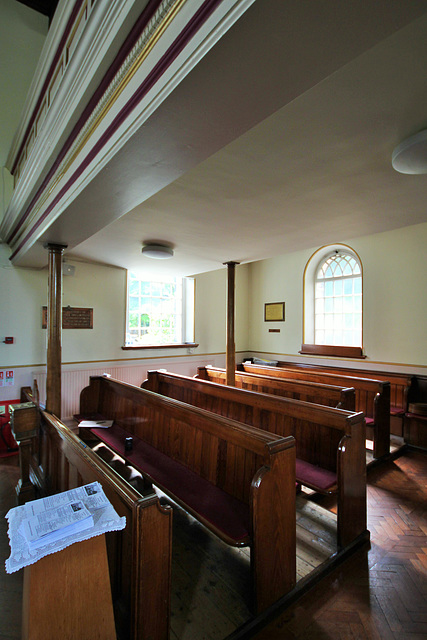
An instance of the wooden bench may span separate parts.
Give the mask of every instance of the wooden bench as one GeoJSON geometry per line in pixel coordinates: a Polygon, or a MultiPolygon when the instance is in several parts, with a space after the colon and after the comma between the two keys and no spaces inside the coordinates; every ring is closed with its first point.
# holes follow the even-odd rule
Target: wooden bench
{"type": "MultiPolygon", "coordinates": [[[[32,455],[30,459],[30,475],[39,496],[60,492],[95,481],[100,482],[105,493],[119,515],[127,517],[125,530],[106,534],[108,559],[116,628],[118,637],[133,640],[165,640],[169,639],[172,525],[172,508],[161,506],[157,496],[152,490],[143,495],[134,489],[104,462],[79,438],[51,414],[41,411],[36,419],[37,435],[33,439],[32,455]]],[[[26,401],[32,401],[31,390],[25,390],[21,398],[26,401]]],[[[96,601],[87,604],[93,608],[93,615],[97,616],[96,601]]],[[[66,607],[68,602],[62,601],[61,606],[66,607]]]]}
{"type": "MultiPolygon", "coordinates": [[[[235,387],[263,393],[268,393],[280,396],[342,409],[355,412],[355,389],[351,387],[344,387],[333,385],[289,379],[274,378],[258,374],[235,371],[235,387]]],[[[226,384],[226,370],[209,366],[198,367],[197,378],[207,380],[221,384],[226,384]]]]}
{"type": "Polygon", "coordinates": [[[284,438],[214,414],[113,379],[102,377],[91,377],[89,386],[80,393],[80,415],[88,417],[98,414],[115,422],[109,429],[90,429],[96,436],[139,470],[144,476],[224,541],[235,546],[250,546],[255,611],[260,612],[295,587],[296,580],[295,450],[295,440],[291,437],[284,438]],[[132,451],[125,451],[125,437],[133,437],[132,451]]]}
{"type": "Polygon", "coordinates": [[[316,365],[303,363],[295,363],[278,361],[278,366],[284,368],[300,368],[305,370],[322,371],[330,373],[334,373],[346,376],[354,376],[364,378],[370,378],[390,383],[390,430],[392,434],[399,436],[403,436],[403,424],[404,416],[408,409],[409,398],[416,387],[416,376],[409,374],[371,370],[357,369],[335,366],[316,365]]]}
{"type": "Polygon", "coordinates": [[[364,412],[366,423],[366,430],[368,438],[373,440],[373,458],[380,458],[390,454],[390,383],[385,381],[334,374],[328,372],[312,371],[306,368],[276,367],[262,366],[244,362],[240,366],[243,371],[278,378],[302,380],[319,383],[354,387],[356,392],[356,411],[364,412]]]}
{"type": "Polygon", "coordinates": [[[363,415],[300,401],[263,394],[161,371],[150,371],[143,387],[164,395],[254,426],[281,436],[293,436],[296,441],[296,481],[324,494],[337,493],[338,502],[337,535],[338,547],[344,547],[366,532],[366,482],[365,427],[363,415]]]}

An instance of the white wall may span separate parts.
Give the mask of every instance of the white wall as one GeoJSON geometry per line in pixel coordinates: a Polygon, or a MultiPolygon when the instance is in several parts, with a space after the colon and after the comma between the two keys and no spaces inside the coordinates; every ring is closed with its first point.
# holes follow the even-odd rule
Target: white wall
{"type": "MultiPolygon", "coordinates": [[[[357,362],[357,366],[383,365],[403,368],[426,374],[427,360],[427,223],[350,240],[338,239],[353,248],[361,258],[364,278],[364,335],[363,344],[367,359],[357,362]]],[[[294,360],[303,358],[298,352],[303,341],[303,273],[308,260],[319,247],[315,246],[310,249],[251,264],[250,280],[251,298],[250,304],[252,321],[249,337],[250,348],[259,356],[272,359],[290,356],[294,360]],[[286,301],[286,321],[282,323],[265,323],[263,319],[264,302],[286,301]],[[269,327],[280,328],[280,333],[268,333],[269,327]]],[[[316,361],[311,357],[306,360],[316,361]]]]}

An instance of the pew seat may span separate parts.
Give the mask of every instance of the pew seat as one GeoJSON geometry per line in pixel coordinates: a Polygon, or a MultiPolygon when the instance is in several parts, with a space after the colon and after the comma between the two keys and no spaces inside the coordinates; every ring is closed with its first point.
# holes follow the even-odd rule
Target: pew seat
{"type": "Polygon", "coordinates": [[[249,527],[249,510],[247,505],[233,497],[184,466],[137,437],[133,435],[133,447],[131,451],[124,451],[124,444],[129,432],[115,424],[107,429],[94,428],[90,429],[93,434],[141,472],[143,476],[166,493],[193,515],[203,522],[220,537],[230,544],[237,546],[247,546],[250,540],[249,527]]]}
{"type": "MultiPolygon", "coordinates": [[[[246,505],[205,480],[181,464],[166,456],[137,437],[133,436],[133,451],[124,451],[125,440],[129,433],[115,424],[109,429],[91,428],[90,432],[141,472],[143,476],[166,493],[193,515],[204,522],[207,526],[228,543],[237,546],[246,546],[250,543],[249,522],[249,511],[246,505]]],[[[296,485],[303,485],[322,494],[338,493],[338,479],[336,473],[298,458],[296,458],[296,485]]],[[[105,419],[98,415],[97,419],[105,419]]],[[[75,418],[82,419],[81,415],[75,418]]]]}
{"type": "Polygon", "coordinates": [[[317,492],[326,494],[331,493],[337,493],[338,489],[338,478],[336,473],[303,460],[296,458],[296,479],[298,483],[312,489],[317,492]]]}

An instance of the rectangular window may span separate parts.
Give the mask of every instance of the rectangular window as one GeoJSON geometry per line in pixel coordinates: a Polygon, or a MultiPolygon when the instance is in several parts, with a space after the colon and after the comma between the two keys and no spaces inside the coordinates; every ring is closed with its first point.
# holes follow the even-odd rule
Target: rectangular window
{"type": "Polygon", "coordinates": [[[190,278],[165,278],[161,281],[146,281],[138,274],[128,271],[127,280],[127,306],[125,347],[145,347],[194,343],[194,280],[190,278]]]}

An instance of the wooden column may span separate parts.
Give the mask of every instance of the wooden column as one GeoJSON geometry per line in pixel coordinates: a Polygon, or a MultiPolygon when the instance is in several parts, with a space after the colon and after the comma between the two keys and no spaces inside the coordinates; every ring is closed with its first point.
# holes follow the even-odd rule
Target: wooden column
{"type": "Polygon", "coordinates": [[[49,252],[49,268],[48,301],[47,328],[48,335],[47,350],[46,406],[46,410],[53,414],[60,419],[61,415],[61,371],[62,349],[62,260],[63,252],[67,245],[63,245],[47,243],[45,246],[49,252]]]}
{"type": "Polygon", "coordinates": [[[226,262],[227,270],[227,331],[226,354],[226,384],[230,386],[235,386],[235,311],[235,266],[239,264],[238,262],[226,262]]]}

